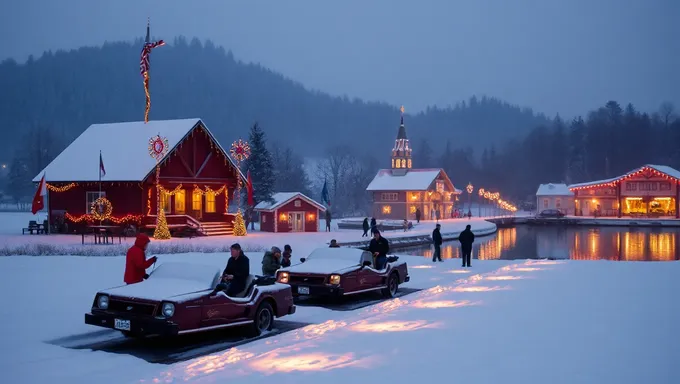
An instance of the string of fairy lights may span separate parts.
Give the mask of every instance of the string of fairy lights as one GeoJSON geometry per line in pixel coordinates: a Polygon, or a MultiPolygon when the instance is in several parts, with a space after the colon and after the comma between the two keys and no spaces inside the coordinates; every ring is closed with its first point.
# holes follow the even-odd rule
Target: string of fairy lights
{"type": "MultiPolygon", "coordinates": [[[[493,192],[486,190],[483,188],[479,188],[477,192],[479,199],[486,199],[491,204],[496,205],[499,209],[514,213],[518,210],[514,205],[502,199],[499,192],[493,192]]],[[[474,189],[473,185],[469,183],[466,189],[470,197],[473,193],[474,189]]]]}

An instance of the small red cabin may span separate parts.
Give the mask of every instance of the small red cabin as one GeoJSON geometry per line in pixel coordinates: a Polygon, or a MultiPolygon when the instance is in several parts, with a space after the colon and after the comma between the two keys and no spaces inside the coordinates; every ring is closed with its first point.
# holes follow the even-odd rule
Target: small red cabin
{"type": "Polygon", "coordinates": [[[272,195],[273,203],[267,202],[262,202],[256,205],[255,210],[260,213],[260,230],[268,232],[317,232],[319,227],[319,213],[327,211],[324,206],[303,194],[298,192],[283,192],[272,195]]]}
{"type": "Polygon", "coordinates": [[[92,214],[91,208],[94,201],[103,196],[111,203],[109,217],[103,221],[109,224],[133,224],[151,231],[155,228],[157,191],[160,191],[160,199],[170,230],[191,226],[206,235],[232,233],[234,215],[229,213],[229,201],[237,187],[239,178],[246,179],[233,161],[199,118],[143,122],[132,122],[91,125],[46,167],[33,181],[38,182],[44,173],[47,183],[47,208],[51,223],[66,222],[69,233],[88,223],[99,222],[92,214]],[[167,140],[167,153],[158,163],[160,188],[156,188],[156,160],[150,156],[150,139],[157,135],[167,140]],[[100,174],[100,155],[104,170],[100,174]]]}

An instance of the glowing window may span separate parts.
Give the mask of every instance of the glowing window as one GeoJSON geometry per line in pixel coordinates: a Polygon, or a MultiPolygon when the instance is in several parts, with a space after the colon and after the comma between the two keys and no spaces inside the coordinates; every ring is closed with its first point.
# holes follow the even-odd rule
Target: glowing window
{"type": "Polygon", "coordinates": [[[186,201],[186,194],[185,190],[181,190],[176,192],[174,196],[174,200],[175,214],[183,214],[185,213],[186,201]]]}
{"type": "Polygon", "coordinates": [[[215,213],[216,211],[216,197],[214,192],[209,192],[205,194],[206,199],[205,206],[205,212],[208,213],[215,213]]]}
{"type": "Polygon", "coordinates": [[[391,206],[387,205],[384,205],[382,208],[382,213],[385,214],[390,214],[391,212],[391,206]]]}
{"type": "Polygon", "coordinates": [[[192,210],[196,211],[200,211],[202,208],[202,195],[200,191],[196,190],[195,189],[192,193],[192,210]]]}

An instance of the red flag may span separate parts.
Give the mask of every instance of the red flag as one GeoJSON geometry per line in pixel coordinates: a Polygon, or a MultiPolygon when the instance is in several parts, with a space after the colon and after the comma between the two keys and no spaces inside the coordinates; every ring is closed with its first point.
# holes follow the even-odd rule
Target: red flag
{"type": "Polygon", "coordinates": [[[45,176],[44,173],[39,183],[38,188],[32,202],[32,214],[36,215],[36,213],[44,208],[44,201],[46,185],[45,180],[45,176]]]}
{"type": "Polygon", "coordinates": [[[247,202],[250,207],[254,206],[253,188],[252,181],[250,173],[248,170],[247,175],[247,202]]]}

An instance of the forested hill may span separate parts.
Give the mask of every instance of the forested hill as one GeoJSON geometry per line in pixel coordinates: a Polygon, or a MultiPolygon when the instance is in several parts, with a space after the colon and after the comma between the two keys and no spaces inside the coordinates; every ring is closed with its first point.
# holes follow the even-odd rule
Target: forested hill
{"type": "MultiPolygon", "coordinates": [[[[183,38],[177,38],[171,44],[154,50],[151,56],[151,120],[178,118],[201,117],[222,143],[227,144],[239,136],[244,136],[253,122],[258,121],[267,134],[272,145],[281,142],[303,153],[318,154],[330,144],[353,144],[360,151],[383,153],[390,148],[397,131],[399,116],[398,106],[333,96],[321,92],[305,89],[302,85],[258,65],[244,63],[235,59],[231,53],[208,42],[203,44],[196,39],[190,42],[183,38]]],[[[0,124],[4,139],[0,143],[0,152],[9,157],[24,133],[36,129],[47,129],[54,133],[60,150],[92,123],[142,120],[144,105],[143,87],[138,65],[141,41],[133,43],[119,42],[65,52],[47,52],[38,59],[30,58],[24,65],[8,60],[0,64],[0,124]]],[[[433,144],[442,145],[449,138],[455,147],[481,148],[510,137],[522,137],[533,128],[548,121],[542,116],[536,116],[533,112],[491,98],[473,99],[448,109],[431,109],[415,116],[407,115],[408,134],[412,139],[429,138],[433,144]]]]}

